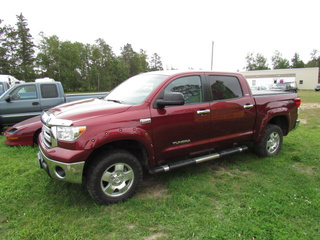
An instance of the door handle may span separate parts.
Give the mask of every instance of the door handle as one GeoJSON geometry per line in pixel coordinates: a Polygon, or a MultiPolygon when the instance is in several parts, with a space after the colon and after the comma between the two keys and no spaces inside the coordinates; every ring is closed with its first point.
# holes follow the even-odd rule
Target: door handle
{"type": "Polygon", "coordinates": [[[210,109],[207,109],[203,110],[198,110],[197,113],[199,115],[203,114],[207,114],[210,113],[210,109]]]}
{"type": "Polygon", "coordinates": [[[245,110],[246,109],[250,109],[254,107],[254,105],[252,104],[247,104],[243,106],[245,110]]]}
{"type": "Polygon", "coordinates": [[[39,105],[39,102],[32,102],[32,105],[39,105]]]}

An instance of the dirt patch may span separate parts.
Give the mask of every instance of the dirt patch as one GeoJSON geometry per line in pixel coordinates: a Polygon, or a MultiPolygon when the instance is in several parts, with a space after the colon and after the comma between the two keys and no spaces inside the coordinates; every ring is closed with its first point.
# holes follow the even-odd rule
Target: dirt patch
{"type": "Polygon", "coordinates": [[[166,236],[164,233],[158,233],[154,234],[143,239],[148,240],[153,240],[166,236]]]}
{"type": "Polygon", "coordinates": [[[302,109],[315,109],[320,108],[320,104],[318,103],[302,103],[300,107],[302,109]]]}
{"type": "Polygon", "coordinates": [[[300,123],[303,124],[307,124],[307,122],[308,124],[307,119],[300,119],[300,123]]]}
{"type": "Polygon", "coordinates": [[[300,163],[297,163],[293,165],[294,168],[303,173],[310,175],[314,175],[316,174],[316,170],[315,167],[310,166],[306,167],[302,167],[300,163]]]}
{"type": "Polygon", "coordinates": [[[163,198],[167,198],[171,196],[168,192],[167,187],[161,182],[157,180],[155,176],[151,175],[147,175],[142,182],[139,192],[137,193],[137,197],[142,198],[156,198],[154,199],[163,198]]]}
{"type": "Polygon", "coordinates": [[[250,171],[242,171],[238,169],[234,169],[230,170],[231,169],[226,169],[222,167],[223,168],[221,168],[215,172],[216,177],[217,176],[222,175],[229,175],[231,177],[242,176],[246,176],[244,175],[250,174],[250,171]]]}
{"type": "Polygon", "coordinates": [[[131,230],[135,228],[135,226],[133,225],[128,225],[127,228],[131,230]]]}

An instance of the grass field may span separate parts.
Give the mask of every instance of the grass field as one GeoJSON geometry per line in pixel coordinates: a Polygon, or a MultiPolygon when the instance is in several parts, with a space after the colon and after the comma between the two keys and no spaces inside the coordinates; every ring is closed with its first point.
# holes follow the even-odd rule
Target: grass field
{"type": "Polygon", "coordinates": [[[83,186],[60,182],[50,179],[37,165],[37,148],[27,147],[8,147],[3,142],[4,137],[0,135],[0,239],[144,239],[148,240],[157,239],[320,239],[320,93],[312,91],[300,91],[299,95],[303,102],[300,112],[302,123],[298,129],[284,138],[284,146],[277,157],[260,159],[251,151],[234,155],[214,161],[173,171],[168,173],[156,175],[146,175],[142,186],[136,195],[127,202],[109,206],[96,205],[83,186]]]}

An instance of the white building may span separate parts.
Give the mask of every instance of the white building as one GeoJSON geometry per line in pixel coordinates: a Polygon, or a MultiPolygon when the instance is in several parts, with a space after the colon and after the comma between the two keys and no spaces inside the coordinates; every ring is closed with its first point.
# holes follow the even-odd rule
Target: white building
{"type": "Polygon", "coordinates": [[[319,74],[319,70],[318,66],[313,68],[303,68],[285,69],[265,70],[247,71],[242,73],[247,79],[250,87],[259,86],[264,86],[270,89],[275,85],[279,83],[287,83],[298,88],[298,89],[302,89],[307,90],[314,89],[318,82],[319,74]]]}

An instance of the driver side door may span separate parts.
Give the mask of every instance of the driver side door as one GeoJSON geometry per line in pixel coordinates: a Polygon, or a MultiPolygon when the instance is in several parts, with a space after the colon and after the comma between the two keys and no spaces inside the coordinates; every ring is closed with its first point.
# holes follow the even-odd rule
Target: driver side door
{"type": "Polygon", "coordinates": [[[29,84],[27,85],[18,86],[10,95],[9,100],[5,100],[1,102],[1,107],[2,117],[3,123],[9,125],[14,124],[36,115],[39,115],[41,111],[40,106],[39,97],[37,93],[37,89],[35,84],[29,84]]]}
{"type": "Polygon", "coordinates": [[[203,85],[203,77],[200,75],[189,75],[174,79],[169,83],[167,85],[156,99],[160,99],[166,94],[170,92],[181,92],[184,96],[185,104],[181,106],[166,106],[163,108],[157,108],[154,106],[151,110],[151,117],[153,133],[153,141],[155,153],[156,162],[164,162],[181,157],[190,156],[198,154],[208,150],[209,146],[210,128],[210,107],[208,102],[204,102],[203,85]]]}

